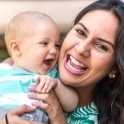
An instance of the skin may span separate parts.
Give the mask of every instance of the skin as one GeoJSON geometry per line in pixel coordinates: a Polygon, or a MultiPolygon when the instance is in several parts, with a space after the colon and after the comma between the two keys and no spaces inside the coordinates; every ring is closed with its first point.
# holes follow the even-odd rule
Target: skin
{"type": "Polygon", "coordinates": [[[11,40],[9,44],[10,50],[12,54],[12,57],[14,61],[14,65],[18,67],[20,67],[32,72],[43,74],[47,74],[55,65],[58,59],[60,43],[59,38],[60,34],[57,25],[48,18],[41,20],[34,20],[32,19],[29,23],[29,18],[27,22],[24,22],[23,27],[25,27],[20,29],[18,34],[16,40],[11,40]],[[26,25],[28,25],[28,30],[26,29],[26,25]],[[44,61],[49,60],[50,60],[49,63],[44,61]]]}
{"type": "MultiPolygon", "coordinates": [[[[80,20],[78,24],[76,24],[68,34],[64,40],[61,50],[60,54],[59,61],[60,78],[64,83],[65,84],[74,87],[78,94],[79,98],[79,102],[78,106],[82,106],[86,105],[92,101],[92,96],[94,88],[99,81],[104,77],[109,74],[111,79],[111,73],[113,73],[113,69],[112,69],[114,62],[115,53],[113,48],[115,44],[115,37],[117,29],[118,29],[119,23],[117,19],[112,13],[102,10],[98,10],[96,11],[92,11],[87,14],[80,20]],[[68,59],[67,60],[68,56],[71,56],[86,69],[82,69],[85,70],[81,73],[78,72],[73,69],[71,69],[67,63],[68,59]],[[103,39],[101,40],[98,39],[103,39]]],[[[70,62],[71,66],[75,68],[81,69],[81,66],[75,65],[74,62],[70,62]]]]}
{"type": "MultiPolygon", "coordinates": [[[[108,76],[112,79],[112,75],[116,73],[116,70],[114,70],[114,66],[115,54],[114,50],[115,42],[115,38],[116,32],[119,26],[119,23],[116,17],[110,12],[102,10],[96,10],[88,13],[79,21],[79,23],[74,26],[67,35],[63,42],[62,47],[60,52],[59,63],[60,78],[66,85],[71,86],[77,91],[79,98],[79,102],[78,107],[80,106],[84,106],[91,102],[93,98],[92,94],[94,89],[96,85],[103,77],[108,76]],[[71,60],[68,63],[70,63],[71,67],[67,64],[68,58],[71,58],[67,56],[72,56],[71,60]],[[81,67],[81,66],[83,66],[83,71],[81,67]]],[[[66,124],[65,119],[60,108],[58,101],[55,96],[51,97],[44,98],[42,97],[46,94],[36,94],[29,97],[35,99],[36,99],[44,101],[47,107],[44,107],[43,104],[37,103],[34,104],[44,109],[48,114],[50,118],[51,122],[51,124],[55,124],[59,123],[60,124],[66,124]],[[55,123],[54,122],[53,120],[56,120],[55,123]],[[56,119],[56,115],[58,115],[57,117],[56,119]],[[54,100],[54,105],[53,103],[54,100]],[[64,121],[59,121],[62,120],[64,121]]],[[[31,90],[29,91],[37,91],[37,87],[33,87],[29,89],[31,90]]],[[[15,119],[17,118],[17,114],[14,110],[15,119]]],[[[13,123],[9,123],[12,124],[16,123],[13,119],[13,123]]],[[[46,95],[50,96],[50,93],[46,95]]],[[[22,111],[24,112],[24,108],[22,111]]],[[[22,123],[25,124],[27,123],[22,123]]]]}

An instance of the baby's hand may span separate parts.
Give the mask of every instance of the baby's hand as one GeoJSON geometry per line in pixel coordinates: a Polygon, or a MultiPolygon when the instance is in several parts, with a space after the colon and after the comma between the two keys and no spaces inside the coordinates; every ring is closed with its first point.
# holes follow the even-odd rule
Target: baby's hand
{"type": "Polygon", "coordinates": [[[40,75],[36,76],[34,80],[35,84],[39,85],[37,86],[39,94],[40,93],[48,93],[51,89],[55,89],[57,87],[58,83],[58,79],[45,75],[40,75]]]}

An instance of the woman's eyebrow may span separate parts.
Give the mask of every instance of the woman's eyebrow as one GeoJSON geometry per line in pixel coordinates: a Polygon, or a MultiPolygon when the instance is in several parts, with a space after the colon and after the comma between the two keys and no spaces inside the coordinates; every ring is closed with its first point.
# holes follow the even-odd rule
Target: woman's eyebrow
{"type": "Polygon", "coordinates": [[[114,46],[110,41],[100,38],[97,39],[100,41],[105,42],[111,45],[113,48],[114,50],[114,46]]]}
{"type": "MultiPolygon", "coordinates": [[[[100,38],[97,39],[103,42],[105,42],[111,45],[113,48],[114,50],[114,46],[110,41],[100,38]]],[[[89,32],[89,31],[85,26],[83,23],[78,22],[77,24],[81,25],[88,34],[89,32]]]]}
{"type": "Polygon", "coordinates": [[[78,22],[77,24],[81,25],[88,34],[89,32],[89,31],[85,26],[83,23],[78,22]]]}

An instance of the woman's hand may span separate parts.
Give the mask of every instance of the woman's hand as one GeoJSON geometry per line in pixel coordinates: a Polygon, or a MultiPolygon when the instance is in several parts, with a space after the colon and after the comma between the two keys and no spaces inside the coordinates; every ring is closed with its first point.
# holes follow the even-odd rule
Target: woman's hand
{"type": "MultiPolygon", "coordinates": [[[[25,112],[29,112],[34,111],[34,108],[29,107],[25,105],[24,105],[20,107],[12,110],[7,114],[8,122],[10,124],[42,124],[38,122],[33,122],[25,120],[20,117],[20,115],[24,114],[25,112]]],[[[4,123],[2,120],[0,124],[6,124],[4,120],[4,123]]]]}
{"type": "Polygon", "coordinates": [[[46,111],[48,115],[50,120],[50,124],[66,124],[66,119],[64,115],[58,100],[53,91],[52,91],[48,93],[44,93],[44,94],[39,92],[38,90],[38,86],[36,85],[34,85],[28,89],[32,92],[36,92],[38,93],[33,93],[28,95],[28,96],[30,99],[34,99],[37,101],[32,104],[46,111]]]}

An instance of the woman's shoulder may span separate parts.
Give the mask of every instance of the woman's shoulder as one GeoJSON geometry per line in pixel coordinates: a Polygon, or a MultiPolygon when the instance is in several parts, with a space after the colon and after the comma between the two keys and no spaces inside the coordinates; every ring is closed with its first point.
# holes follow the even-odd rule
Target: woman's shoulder
{"type": "Polygon", "coordinates": [[[70,113],[68,113],[67,118],[67,123],[70,124],[75,124],[76,122],[92,124],[97,124],[98,110],[94,103],[94,102],[91,103],[85,106],[81,107],[79,107],[72,112],[70,113]]]}
{"type": "Polygon", "coordinates": [[[81,116],[85,115],[89,115],[94,114],[98,115],[98,110],[94,103],[95,102],[91,102],[91,103],[85,106],[76,108],[73,112],[73,113],[77,113],[83,115],[81,116]]]}

